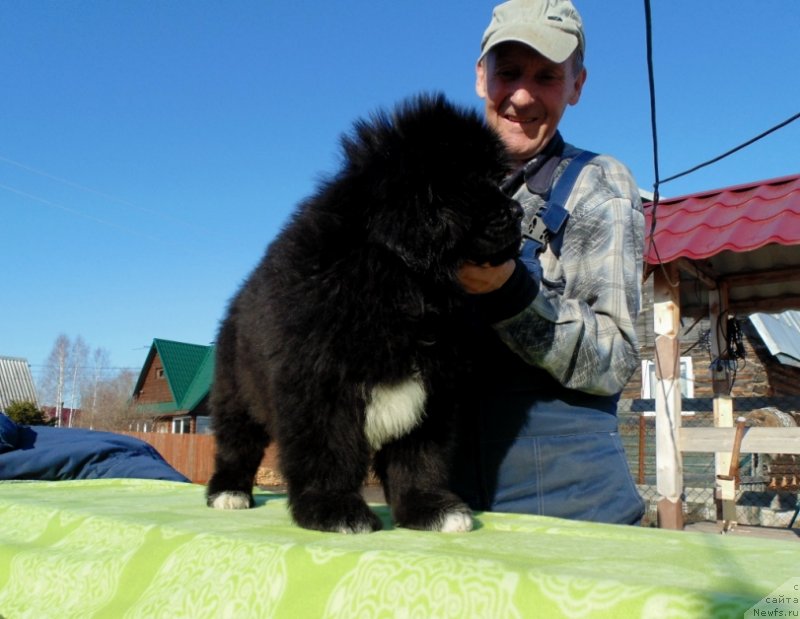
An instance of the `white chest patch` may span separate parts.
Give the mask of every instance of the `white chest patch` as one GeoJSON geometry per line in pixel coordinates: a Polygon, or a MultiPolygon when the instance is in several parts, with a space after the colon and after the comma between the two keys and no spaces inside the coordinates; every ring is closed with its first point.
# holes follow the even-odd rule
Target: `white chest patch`
{"type": "Polygon", "coordinates": [[[377,450],[383,445],[410,432],[422,420],[426,398],[426,394],[424,386],[419,376],[415,375],[403,381],[395,384],[379,385],[373,389],[366,411],[365,432],[370,445],[377,450]]]}

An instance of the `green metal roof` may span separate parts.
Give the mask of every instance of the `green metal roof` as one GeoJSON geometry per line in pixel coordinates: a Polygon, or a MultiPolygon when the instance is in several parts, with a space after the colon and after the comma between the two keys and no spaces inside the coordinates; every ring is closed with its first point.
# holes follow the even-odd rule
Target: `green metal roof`
{"type": "Polygon", "coordinates": [[[163,364],[164,373],[177,406],[181,405],[188,390],[207,354],[209,347],[205,346],[159,339],[154,339],[153,345],[156,349],[163,364]]]}
{"type": "Polygon", "coordinates": [[[209,347],[203,360],[198,368],[192,381],[186,391],[180,406],[181,409],[190,411],[194,409],[208,393],[213,380],[214,370],[215,350],[212,346],[209,347]]]}
{"type": "Polygon", "coordinates": [[[173,398],[172,402],[138,405],[140,409],[153,409],[163,413],[182,411],[190,411],[199,404],[209,391],[213,379],[214,361],[214,347],[155,338],[152,345],[133,393],[138,393],[146,377],[148,371],[157,353],[163,365],[164,374],[173,398]]]}

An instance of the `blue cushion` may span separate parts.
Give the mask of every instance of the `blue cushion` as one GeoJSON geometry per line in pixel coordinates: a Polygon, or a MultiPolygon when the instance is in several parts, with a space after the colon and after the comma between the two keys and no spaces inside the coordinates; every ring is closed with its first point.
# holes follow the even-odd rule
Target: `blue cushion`
{"type": "Polygon", "coordinates": [[[46,426],[17,426],[16,449],[0,453],[0,479],[49,480],[91,479],[100,478],[131,478],[154,479],[189,482],[187,478],[168,464],[156,450],[144,441],[124,435],[80,429],[55,428],[46,426]]]}
{"type": "Polygon", "coordinates": [[[16,448],[18,440],[19,429],[16,423],[0,411],[0,454],[1,454],[16,448]]]}

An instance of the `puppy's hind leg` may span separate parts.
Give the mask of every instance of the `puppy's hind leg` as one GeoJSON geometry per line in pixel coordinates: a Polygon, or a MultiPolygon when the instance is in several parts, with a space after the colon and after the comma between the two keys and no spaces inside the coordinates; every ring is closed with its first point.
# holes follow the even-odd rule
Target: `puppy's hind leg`
{"type": "Polygon", "coordinates": [[[256,473],[268,441],[264,428],[256,424],[247,422],[238,424],[239,429],[232,434],[230,425],[217,430],[217,451],[215,457],[215,471],[208,484],[207,491],[207,506],[219,509],[244,509],[252,507],[254,503],[252,492],[256,473]]]}
{"type": "Polygon", "coordinates": [[[265,427],[251,417],[246,406],[237,395],[235,382],[231,372],[226,372],[223,367],[222,371],[218,370],[211,395],[212,421],[216,441],[215,470],[207,486],[207,506],[219,509],[245,509],[254,506],[252,491],[257,470],[270,439],[265,427]]]}
{"type": "Polygon", "coordinates": [[[269,441],[263,427],[245,418],[233,420],[229,417],[225,420],[225,425],[216,429],[217,450],[215,457],[215,470],[208,484],[207,491],[207,506],[219,509],[244,509],[252,507],[254,503],[252,492],[256,473],[263,456],[264,450],[269,441]],[[234,424],[237,429],[233,431],[234,424]]]}
{"type": "Polygon", "coordinates": [[[216,453],[215,458],[215,470],[208,484],[207,491],[207,506],[219,509],[246,509],[254,505],[252,492],[256,473],[265,449],[269,442],[269,438],[263,426],[251,420],[247,414],[237,412],[215,418],[216,453]]]}

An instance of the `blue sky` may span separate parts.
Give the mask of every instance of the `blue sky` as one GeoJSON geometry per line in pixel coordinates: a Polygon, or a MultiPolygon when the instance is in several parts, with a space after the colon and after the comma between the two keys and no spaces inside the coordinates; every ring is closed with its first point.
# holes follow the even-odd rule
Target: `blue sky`
{"type": "MultiPolygon", "coordinates": [[[[59,333],[109,350],[112,366],[140,368],[153,337],[210,344],[228,301],[290,212],[339,162],[339,137],[359,117],[420,91],[440,90],[460,104],[480,106],[474,91],[474,60],[494,3],[458,0],[368,0],[287,2],[223,0],[4,0],[0,5],[0,240],[3,258],[0,306],[0,355],[26,357],[37,377],[59,333]]],[[[798,0],[740,1],[652,0],[653,35],[661,179],[725,152],[800,111],[797,40],[800,6],[798,0]]],[[[566,139],[578,146],[615,155],[631,168],[640,186],[651,191],[654,182],[643,2],[575,0],[585,22],[589,77],[580,104],[567,112],[561,128],[566,139]]],[[[661,187],[661,195],[672,196],[798,173],[799,120],[724,161],[661,187]]]]}

